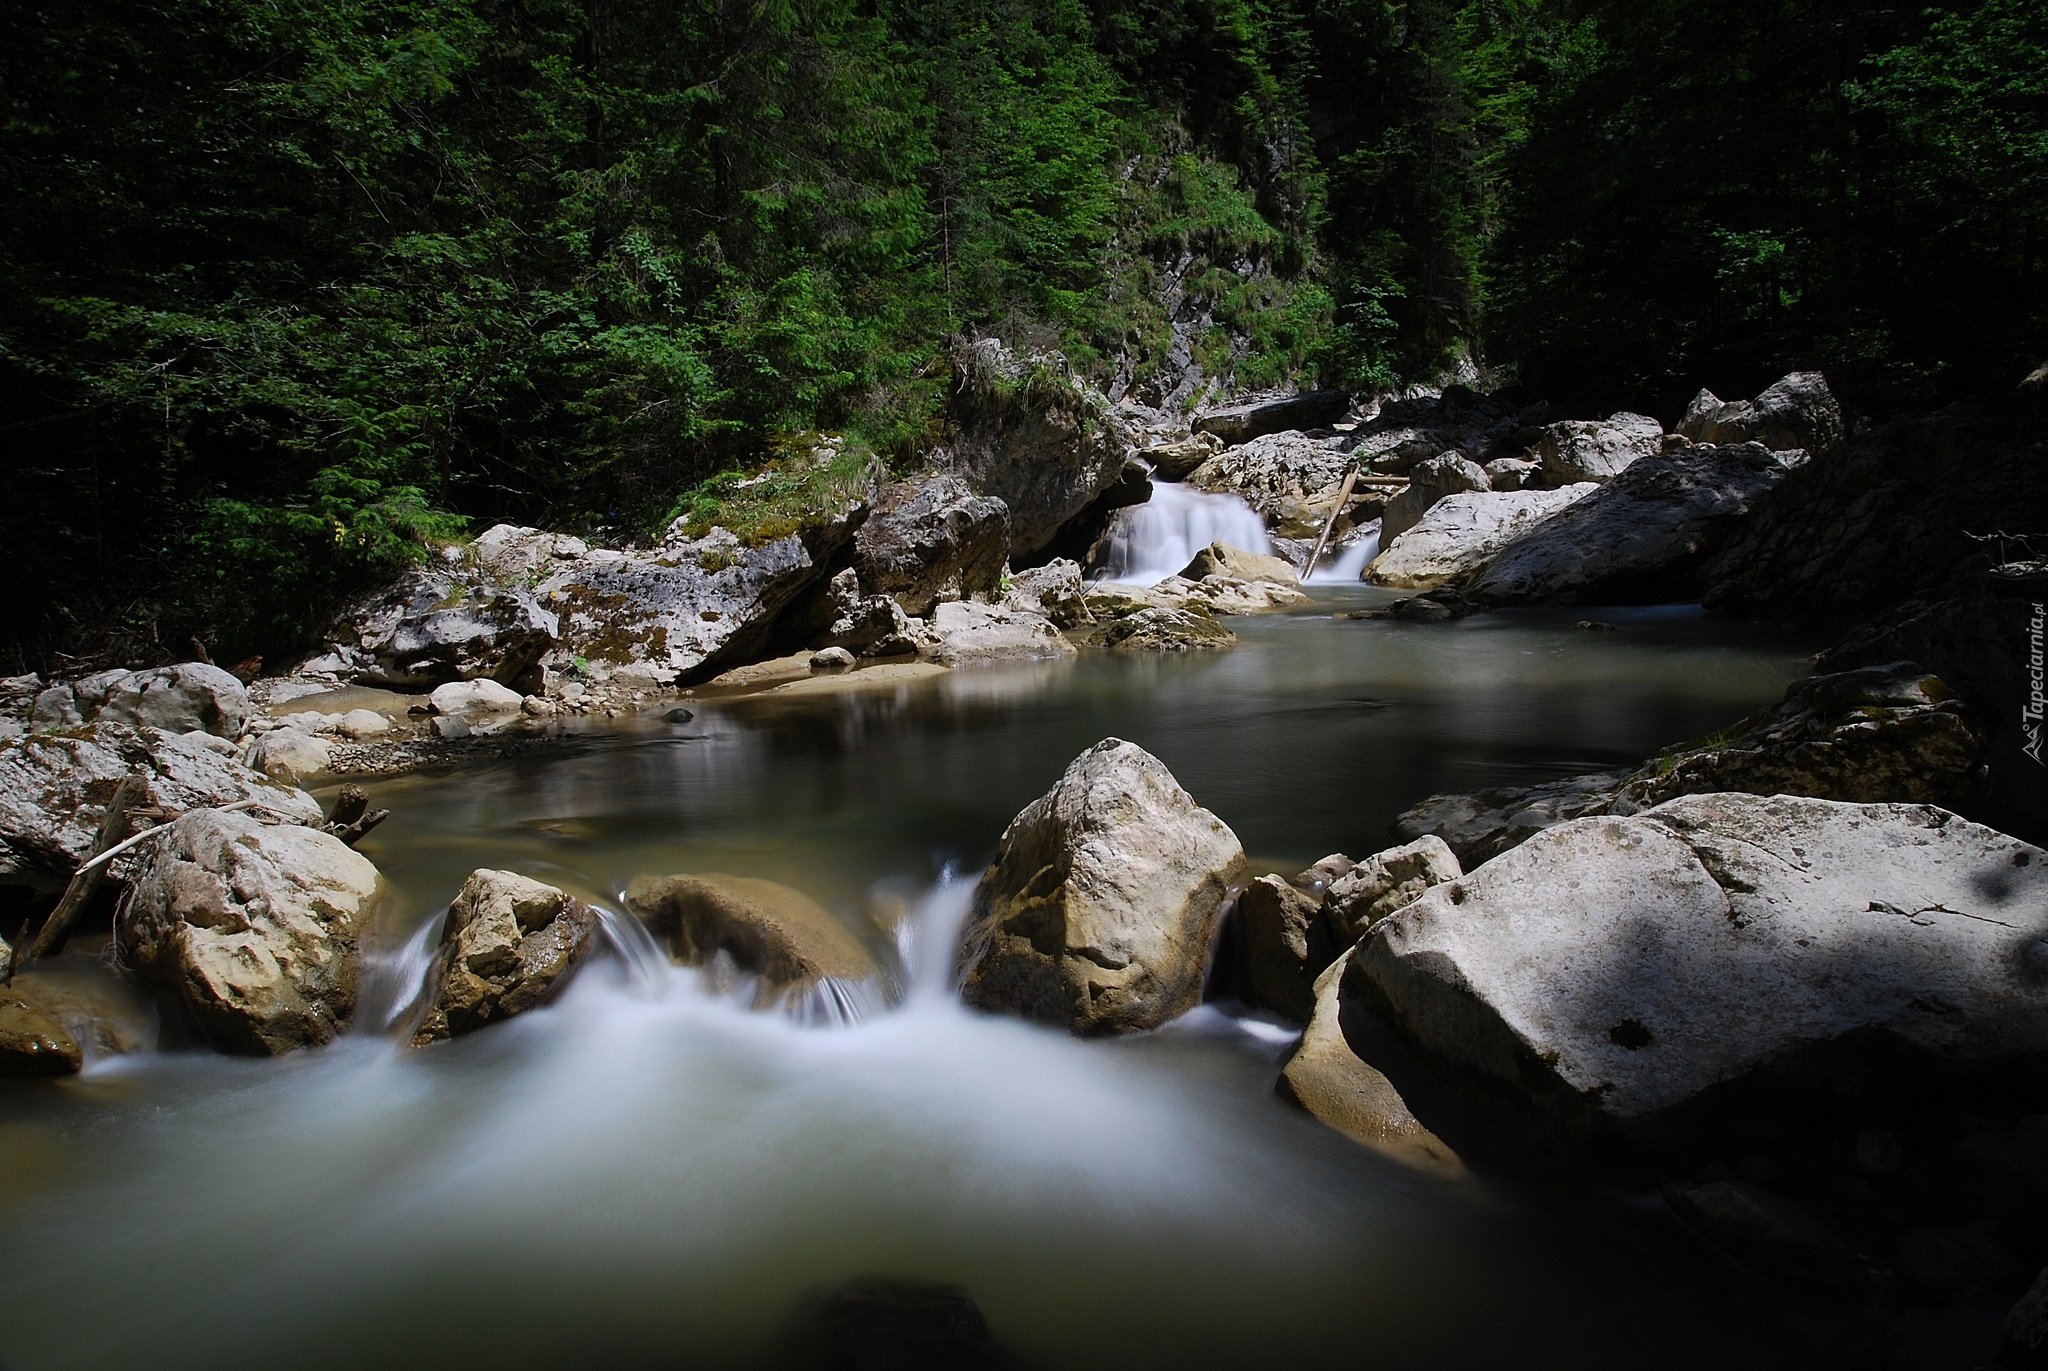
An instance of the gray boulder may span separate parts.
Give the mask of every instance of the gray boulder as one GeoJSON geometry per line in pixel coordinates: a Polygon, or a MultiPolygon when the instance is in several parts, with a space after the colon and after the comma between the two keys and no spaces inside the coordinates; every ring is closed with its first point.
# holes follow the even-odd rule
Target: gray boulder
{"type": "Polygon", "coordinates": [[[781,631],[800,645],[814,649],[842,648],[861,656],[885,656],[916,652],[915,626],[895,598],[884,594],[866,595],[861,589],[858,572],[850,565],[833,574],[829,579],[815,584],[786,612],[781,631]]]}
{"type": "Polygon", "coordinates": [[[1234,632],[1204,611],[1154,605],[1111,620],[1093,638],[1097,645],[1121,652],[1176,652],[1225,650],[1236,646],[1238,640],[1234,632]]]}
{"type": "Polygon", "coordinates": [[[269,828],[247,814],[197,809],[172,822],[166,834],[143,845],[149,854],[117,916],[114,930],[123,957],[141,978],[176,1001],[204,1039],[221,1050],[271,1056],[328,1042],[342,1029],[353,1010],[357,984],[359,931],[383,891],[377,868],[334,836],[293,823],[269,828]]]}
{"type": "Polygon", "coordinates": [[[680,519],[649,554],[589,558],[542,581],[536,594],[559,614],[559,652],[614,666],[636,666],[686,683],[708,678],[764,643],[776,616],[825,575],[826,562],[852,537],[866,506],[853,501],[813,527],[750,547],[723,527],[692,538],[680,519]]]}
{"type": "Polygon", "coordinates": [[[1295,432],[1263,436],[1240,446],[1228,448],[1203,463],[1186,478],[1189,485],[1212,493],[1236,495],[1270,521],[1297,507],[1304,511],[1320,511],[1318,525],[1334,502],[1352,462],[1347,442],[1340,438],[1313,438],[1295,432]]]}
{"type": "Polygon", "coordinates": [[[1488,477],[1490,490],[1500,492],[1519,491],[1536,484],[1541,475],[1540,463],[1525,459],[1506,457],[1487,462],[1484,467],[1488,477]]]}
{"type": "Polygon", "coordinates": [[[1430,835],[1441,838],[1468,871],[1543,831],[1574,818],[1606,812],[1632,773],[1624,769],[1583,774],[1529,787],[1500,787],[1473,792],[1432,795],[1400,814],[1393,825],[1395,835],[1409,842],[1430,835]]]}
{"type": "Polygon", "coordinates": [[[1182,481],[1224,446],[1220,440],[1211,434],[1197,433],[1188,438],[1140,450],[1134,455],[1150,464],[1161,480],[1182,481]]]}
{"type": "Polygon", "coordinates": [[[1601,484],[1614,478],[1639,459],[1660,453],[1664,429],[1653,417],[1621,411],[1602,421],[1570,420],[1546,426],[1535,448],[1546,483],[1554,487],[1589,481],[1601,484]]]}
{"type": "Polygon", "coordinates": [[[1382,540],[1397,539],[1421,520],[1429,509],[1448,496],[1489,490],[1489,478],[1485,469],[1459,453],[1445,453],[1417,463],[1411,471],[1409,485],[1387,503],[1382,519],[1382,540]]]}
{"type": "Polygon", "coordinates": [[[1315,979],[1338,952],[1322,913],[1322,903],[1316,896],[1274,875],[1254,878],[1238,896],[1235,916],[1241,990],[1246,1003],[1270,1010],[1298,1022],[1307,1022],[1313,1006],[1315,979]]]}
{"type": "Polygon", "coordinates": [[[962,347],[955,356],[956,381],[949,406],[952,437],[946,461],[976,492],[1002,500],[1009,512],[1011,552],[1021,555],[1039,550],[1122,477],[1129,439],[1106,398],[1082,384],[1057,353],[1019,357],[998,339],[984,338],[962,347]]]}
{"type": "Polygon", "coordinates": [[[576,966],[596,946],[601,926],[597,911],[560,890],[511,872],[482,869],[472,872],[452,902],[444,924],[436,978],[428,1010],[412,1040],[415,1046],[467,1033],[541,1005],[559,992],[576,966]]]}
{"type": "Polygon", "coordinates": [[[1003,608],[1044,615],[1059,629],[1068,630],[1092,624],[1095,619],[1086,602],[1087,589],[1078,564],[1070,560],[1058,559],[1040,566],[1017,572],[1011,576],[1003,604],[1003,608]]]}
{"type": "Polygon", "coordinates": [[[1555,490],[1477,491],[1449,496],[1433,504],[1413,526],[1387,544],[1365,570],[1364,579],[1379,585],[1426,590],[1456,584],[1481,568],[1497,553],[1559,511],[1600,488],[1587,481],[1555,490]]]}
{"type": "Polygon", "coordinates": [[[1786,375],[1751,401],[1724,403],[1705,389],[1693,398],[1674,432],[1702,445],[1729,446],[1755,441],[1773,450],[1800,450],[1815,458],[1831,455],[1843,445],[1847,431],[1844,415],[1820,372],[1798,372],[1786,375]]]}
{"type": "Polygon", "coordinates": [[[969,601],[955,601],[938,604],[927,627],[919,637],[919,654],[927,660],[951,667],[1058,658],[1075,654],[1076,649],[1046,616],[1021,609],[969,601]]]}
{"type": "MultiPolygon", "coordinates": [[[[416,569],[380,593],[345,610],[331,634],[350,665],[342,674],[353,680],[407,687],[429,686],[453,680],[488,679],[509,684],[527,675],[553,646],[559,625],[556,614],[539,602],[527,584],[510,585],[487,578],[480,566],[456,559],[416,569]]],[[[510,548],[496,548],[490,565],[513,569],[522,566],[510,548]]]]}
{"type": "Polygon", "coordinates": [[[251,709],[247,689],[236,677],[210,664],[193,662],[129,674],[109,683],[105,700],[95,716],[109,722],[157,728],[173,733],[200,731],[232,739],[240,735],[251,709]]]}
{"type": "Polygon", "coordinates": [[[965,1002],[977,1008],[1060,1024],[1081,1035],[1151,1029],[1199,1004],[1211,946],[1231,888],[1241,881],[1245,854],[1232,830],[1183,791],[1163,764],[1135,745],[1112,737],[1081,753],[1051,790],[1021,811],[1002,834],[995,861],[977,886],[960,954],[965,1002]]]}
{"type": "Polygon", "coordinates": [[[1227,446],[1247,443],[1259,437],[1283,432],[1324,428],[1343,419],[1350,409],[1350,396],[1341,390],[1316,390],[1276,400],[1263,401],[1208,411],[1197,418],[1192,425],[1195,432],[1213,434],[1227,446]]]}
{"type": "Polygon", "coordinates": [[[1485,603],[1640,603],[1696,598],[1701,567],[1733,533],[1758,499],[1781,481],[1804,459],[1797,453],[1772,453],[1756,443],[1730,448],[1704,448],[1639,459],[1597,491],[1540,523],[1493,558],[1465,589],[1469,597],[1485,603]]]}
{"type": "Polygon", "coordinates": [[[553,572],[585,557],[591,549],[581,538],[510,524],[497,524],[478,535],[465,551],[464,560],[477,569],[488,582],[502,586],[533,585],[553,572]]]}
{"type": "Polygon", "coordinates": [[[1218,540],[1203,548],[1179,574],[1182,579],[1197,581],[1218,577],[1248,582],[1262,582],[1298,588],[1298,576],[1291,565],[1279,557],[1243,550],[1218,540]]]}
{"type": "Polygon", "coordinates": [[[912,482],[900,482],[884,488],[854,538],[854,563],[862,590],[869,595],[890,595],[909,616],[925,616],[940,600],[986,598],[997,592],[1009,550],[1009,511],[1000,499],[976,495],[958,476],[943,474],[912,482]]]}
{"type": "Polygon", "coordinates": [[[1354,865],[1330,884],[1324,898],[1324,911],[1338,946],[1349,946],[1385,918],[1412,903],[1432,887],[1460,877],[1464,872],[1452,850],[1439,836],[1426,835],[1411,842],[1377,853],[1354,865]]]}
{"type": "MultiPolygon", "coordinates": [[[[232,747],[209,735],[182,735],[112,723],[100,723],[57,736],[30,736],[0,744],[0,881],[61,886],[91,853],[107,802],[121,779],[133,773],[145,781],[148,807],[175,812],[248,800],[259,800],[270,812],[298,823],[318,823],[323,818],[318,804],[301,790],[277,783],[235,759],[232,747]]],[[[138,858],[126,853],[113,861],[113,875],[125,879],[138,858]]]]}
{"type": "Polygon", "coordinates": [[[1786,1073],[1797,1059],[1876,1063],[1901,1050],[1949,1068],[2026,1070],[2048,1053],[2048,1002],[2038,985],[2048,954],[2048,853],[1935,808],[1727,794],[1684,797],[1633,817],[1589,817],[1555,827],[1418,900],[1380,926],[1355,955],[1365,999],[1433,1058],[1568,1126],[1645,1141],[1672,1141],[1731,1087],[1786,1073]]]}

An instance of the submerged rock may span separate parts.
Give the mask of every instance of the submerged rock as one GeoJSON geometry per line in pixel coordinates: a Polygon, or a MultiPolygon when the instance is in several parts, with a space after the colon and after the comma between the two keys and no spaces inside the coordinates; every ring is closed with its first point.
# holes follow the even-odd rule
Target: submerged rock
{"type": "Polygon", "coordinates": [[[331,835],[294,824],[269,827],[242,813],[196,810],[173,822],[165,834],[142,845],[149,854],[116,918],[115,933],[123,956],[140,977],[178,1002],[203,1038],[222,1051],[275,1055],[330,1041],[347,1021],[356,999],[359,929],[383,891],[375,865],[331,835]]]}
{"type": "Polygon", "coordinates": [[[1504,548],[1466,588],[1466,594],[1484,603],[1648,603],[1696,596],[1702,564],[1726,541],[1757,500],[1805,460],[1799,453],[1774,453],[1755,443],[1731,448],[1703,448],[1638,459],[1599,490],[1545,520],[1504,548]]]}
{"type": "MultiPolygon", "coordinates": [[[[320,823],[322,815],[317,803],[301,790],[279,784],[235,760],[224,741],[204,734],[178,735],[109,722],[53,736],[32,735],[0,744],[0,879],[61,885],[92,851],[107,801],[122,778],[133,773],[144,779],[149,807],[173,812],[251,800],[296,823],[320,823]]],[[[114,860],[114,875],[124,878],[134,869],[138,857],[124,854],[114,860]]]]}
{"type": "Polygon", "coordinates": [[[1669,1186],[1663,1197],[1679,1217],[1750,1270],[1767,1278],[1831,1287],[1845,1284],[1858,1264],[1850,1246],[1802,1205],[1740,1180],[1724,1179],[1704,1183],[1669,1186]]]}
{"type": "Polygon", "coordinates": [[[1002,500],[976,495],[958,475],[941,474],[917,481],[900,482],[884,488],[854,538],[854,564],[862,590],[871,595],[890,595],[909,616],[925,616],[941,600],[987,598],[997,591],[1009,549],[1009,513],[1002,500]]]}
{"type": "Polygon", "coordinates": [[[1589,481],[1554,490],[1478,491],[1449,495],[1432,505],[1413,526],[1387,544],[1367,568],[1363,579],[1385,586],[1427,590],[1454,584],[1483,567],[1490,558],[1551,516],[1600,488],[1589,481]]]}
{"type": "Polygon", "coordinates": [[[443,929],[438,976],[425,1018],[412,1038],[415,1046],[467,1033],[543,1004],[561,989],[574,969],[595,946],[601,926],[597,911],[561,890],[508,871],[478,869],[469,876],[451,904],[443,929]]]}
{"type": "Polygon", "coordinates": [[[1230,890],[1241,878],[1246,860],[1237,838],[1216,816],[1198,806],[1157,759],[1135,745],[1112,737],[1080,754],[1052,790],[1022,810],[1003,833],[995,861],[978,885],[962,944],[963,998],[973,1007],[1064,1025],[1079,1034],[1151,1029],[1199,1004],[1211,946],[1230,890]]]}
{"type": "Polygon", "coordinates": [[[627,889],[626,906],[663,940],[673,960],[682,965],[717,969],[722,957],[732,970],[758,978],[755,1007],[800,1001],[830,982],[849,987],[880,980],[881,968],[870,951],[843,922],[803,893],[768,880],[715,873],[636,878],[627,889]]]}
{"type": "Polygon", "coordinates": [[[40,1005],[13,988],[0,989],[0,1076],[52,1077],[76,1074],[82,1069],[85,1054],[72,1034],[40,1005]]]}
{"type": "Polygon", "coordinates": [[[1279,1089],[1321,1122],[1357,1142],[1407,1164],[1440,1175],[1460,1175],[1464,1167],[1454,1151],[1416,1118],[1390,1079],[1360,1056],[1344,1032],[1341,986],[1355,953],[1348,949],[1315,980],[1312,992],[1313,1008],[1305,1034],[1283,1070],[1279,1089]]]}
{"type": "Polygon", "coordinates": [[[1796,1061],[1826,1057],[1829,1080],[1896,1080],[1895,1051],[1949,1070],[2025,1072],[2048,1054],[2048,1002],[2038,992],[2048,894],[2048,853],[1931,807],[1728,794],[1684,797],[1634,817],[1582,818],[1546,831],[1455,881],[1435,888],[1378,927],[1356,954],[1363,995],[1429,1055],[1574,1130],[1676,1145],[1734,1085],[1792,1079],[1796,1061]]]}
{"type": "Polygon", "coordinates": [[[1854,802],[1924,802],[1956,807],[1974,795],[1983,743],[1971,719],[1941,681],[1911,662],[1808,677],[1790,685],[1784,700],[1706,738],[1678,745],[1633,771],[1599,772],[1537,786],[1430,797],[1400,816],[1395,830],[1404,836],[1439,835],[1470,866],[1499,854],[1532,834],[1572,818],[1604,813],[1631,814],[1686,794],[1726,791],[1800,795],[1854,802]]]}

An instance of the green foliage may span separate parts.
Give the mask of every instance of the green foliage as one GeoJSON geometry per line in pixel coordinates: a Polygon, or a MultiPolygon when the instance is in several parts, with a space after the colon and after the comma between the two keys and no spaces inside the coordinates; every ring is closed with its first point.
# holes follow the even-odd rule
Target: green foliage
{"type": "Polygon", "coordinates": [[[703,537],[715,525],[730,530],[746,545],[753,546],[813,529],[843,514],[851,504],[872,494],[882,475],[872,455],[857,447],[823,443],[816,445],[792,444],[752,474],[732,469],[709,477],[683,496],[663,522],[682,519],[687,537],[703,537]]]}

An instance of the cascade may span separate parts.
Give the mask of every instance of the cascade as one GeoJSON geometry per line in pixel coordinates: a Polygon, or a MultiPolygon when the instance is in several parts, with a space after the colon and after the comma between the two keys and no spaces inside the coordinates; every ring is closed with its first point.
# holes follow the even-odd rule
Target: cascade
{"type": "Polygon", "coordinates": [[[1153,477],[1149,501],[1119,510],[1111,527],[1109,545],[1098,580],[1148,585],[1181,572],[1201,549],[1219,540],[1245,551],[1270,554],[1273,549],[1260,516],[1239,497],[1198,491],[1184,484],[1161,481],[1153,477]]]}

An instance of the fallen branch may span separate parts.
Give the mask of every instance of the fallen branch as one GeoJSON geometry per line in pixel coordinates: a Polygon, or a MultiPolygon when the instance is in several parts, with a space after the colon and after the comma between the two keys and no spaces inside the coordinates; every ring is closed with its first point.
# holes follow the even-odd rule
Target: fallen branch
{"type": "MultiPolygon", "coordinates": [[[[56,908],[47,916],[32,943],[11,957],[5,982],[11,984],[15,970],[24,963],[59,953],[78,917],[89,905],[101,885],[105,870],[103,863],[90,860],[79,867],[68,884],[56,908]]],[[[134,818],[133,808],[148,792],[140,776],[124,776],[109,799],[94,841],[94,853],[103,853],[120,845],[134,818]]]]}
{"type": "Polygon", "coordinates": [[[1333,532],[1335,523],[1347,508],[1353,490],[1359,480],[1360,470],[1355,464],[1348,473],[1338,497],[1314,550],[1301,574],[1301,581],[1306,582],[1320,560],[1333,532]]]}

